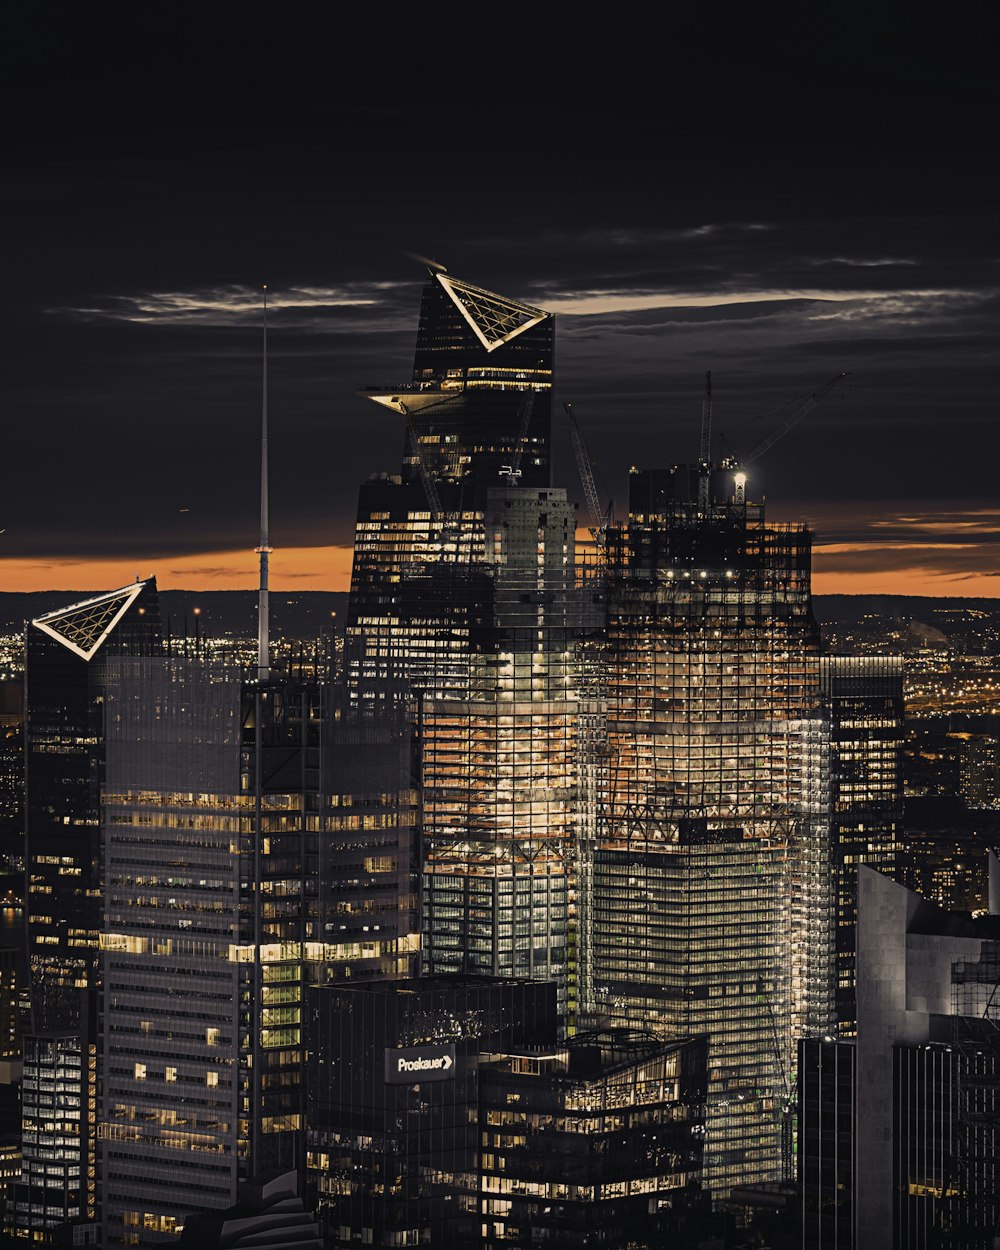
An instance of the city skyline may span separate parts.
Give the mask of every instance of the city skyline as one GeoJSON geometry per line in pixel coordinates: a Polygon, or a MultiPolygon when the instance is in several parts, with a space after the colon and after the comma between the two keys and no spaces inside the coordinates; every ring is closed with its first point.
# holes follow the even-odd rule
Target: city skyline
{"type": "MultiPolygon", "coordinates": [[[[357,484],[397,460],[403,423],[366,405],[356,390],[404,378],[426,253],[460,277],[556,313],[561,401],[572,400],[596,467],[600,493],[623,509],[630,464],[666,465],[694,458],[704,370],[714,373],[716,427],[742,453],[779,425],[796,400],[844,369],[852,377],[755,466],[754,485],[778,519],[804,519],[816,529],[816,591],[1000,595],[991,556],[1000,531],[990,452],[997,286],[990,216],[995,203],[980,151],[994,90],[973,56],[958,72],[953,43],[918,30],[901,31],[898,55],[878,57],[890,32],[875,22],[870,46],[849,46],[823,28],[786,30],[765,61],[747,66],[731,33],[706,49],[704,65],[673,50],[656,85],[607,75],[591,97],[584,80],[523,92],[514,73],[508,122],[497,126],[476,95],[409,94],[399,83],[368,85],[357,67],[323,79],[276,65],[262,98],[246,95],[234,113],[228,77],[207,74],[212,42],[192,50],[180,29],[119,56],[127,31],[100,49],[100,32],[85,26],[78,58],[68,36],[46,44],[36,31],[5,83],[21,107],[11,146],[12,299],[5,305],[12,475],[1,520],[0,578],[7,589],[92,590],[155,574],[163,588],[253,588],[254,474],[261,283],[272,288],[273,585],[277,589],[347,589],[357,484]],[[180,95],[137,91],[144,75],[162,75],[179,55],[193,79],[180,95]]],[[[553,480],[582,502],[564,422],[555,421],[553,480]]]]}
{"type": "Polygon", "coordinates": [[[0,584],[12,631],[0,638],[0,818],[10,949],[0,953],[9,1044],[0,1064],[0,1239],[134,1246],[251,1244],[393,1248],[762,1245],[873,1250],[915,1228],[976,1249],[1000,1237],[994,1144],[1000,1128],[1000,585],[993,415],[1000,282],[986,149],[996,92],[986,30],[909,24],[876,7],[767,20],[709,12],[517,13],[301,12],[92,11],[42,0],[9,18],[0,99],[14,117],[6,168],[9,274],[0,332],[8,351],[0,584]]]}

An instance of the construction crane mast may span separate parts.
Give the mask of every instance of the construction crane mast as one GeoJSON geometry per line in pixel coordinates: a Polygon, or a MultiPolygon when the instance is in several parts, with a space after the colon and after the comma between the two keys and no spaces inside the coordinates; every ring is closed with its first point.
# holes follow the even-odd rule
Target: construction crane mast
{"type": "Polygon", "coordinates": [[[509,478],[509,485],[517,485],[517,481],[521,477],[520,464],[527,441],[527,435],[536,392],[529,390],[525,395],[520,408],[520,421],[518,438],[511,464],[502,466],[499,472],[501,477],[509,478]]]}
{"type": "Polygon", "coordinates": [[[710,491],[712,400],[711,372],[706,370],[705,379],[705,391],[702,408],[701,430],[699,460],[699,508],[704,511],[708,510],[710,491]]]}
{"type": "Polygon", "coordinates": [[[420,477],[431,512],[432,517],[440,517],[443,511],[439,494],[425,458],[422,445],[411,413],[404,403],[400,403],[400,407],[405,415],[407,430],[410,442],[417,464],[420,477]]]}
{"type": "Polygon", "coordinates": [[[612,506],[610,502],[606,514],[602,511],[591,464],[582,435],[571,404],[567,402],[563,405],[569,422],[570,434],[579,474],[592,524],[590,530],[598,544],[603,544],[612,516],[612,506]]]}

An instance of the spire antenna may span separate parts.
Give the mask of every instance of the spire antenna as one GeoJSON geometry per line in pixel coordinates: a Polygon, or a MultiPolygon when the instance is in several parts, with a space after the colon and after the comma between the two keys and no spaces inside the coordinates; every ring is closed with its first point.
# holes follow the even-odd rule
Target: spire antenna
{"type": "Polygon", "coordinates": [[[259,556],[258,641],[258,678],[261,683],[269,681],[269,619],[268,556],[272,549],[269,545],[268,484],[268,376],[267,331],[267,288],[266,283],[263,287],[262,396],[260,506],[260,534],[259,545],[256,550],[259,556]]]}

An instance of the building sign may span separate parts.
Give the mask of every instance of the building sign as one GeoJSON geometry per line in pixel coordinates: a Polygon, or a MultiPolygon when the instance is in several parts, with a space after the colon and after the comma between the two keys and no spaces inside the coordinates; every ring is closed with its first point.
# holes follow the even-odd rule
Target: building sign
{"type": "Polygon", "coordinates": [[[400,1084],[413,1084],[454,1079],[455,1071],[455,1048],[453,1044],[432,1046],[423,1046],[397,1049],[389,1047],[385,1053],[385,1079],[387,1083],[400,1084]]]}

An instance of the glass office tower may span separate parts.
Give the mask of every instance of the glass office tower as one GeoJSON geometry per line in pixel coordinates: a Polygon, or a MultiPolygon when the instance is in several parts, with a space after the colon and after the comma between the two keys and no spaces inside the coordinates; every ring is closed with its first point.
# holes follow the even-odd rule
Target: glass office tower
{"type": "Polygon", "coordinates": [[[403,419],[404,455],[399,475],[376,475],[361,489],[346,645],[347,676],[352,707],[362,719],[403,704],[411,709],[417,745],[416,770],[422,793],[422,935],[424,971],[540,977],[559,983],[561,1008],[568,1004],[576,723],[570,660],[575,517],[564,491],[548,486],[554,319],[547,313],[434,271],[424,289],[412,381],[403,387],[373,390],[365,394],[403,419]]]}
{"type": "Polygon", "coordinates": [[[28,624],[26,640],[26,730],[25,734],[27,922],[33,1025],[37,1029],[73,1029],[80,1020],[80,991],[94,986],[100,921],[100,802],[104,763],[103,706],[109,656],[155,654],[160,650],[160,624],[155,578],[49,612],[28,624]]]}
{"type": "Polygon", "coordinates": [[[763,506],[745,500],[745,479],[731,469],[632,472],[629,523],[608,536],[607,719],[604,774],[593,866],[593,1008],[599,1018],[672,1036],[709,1034],[709,1077],[705,1161],[705,1184],[720,1198],[735,1184],[788,1178],[791,1173],[795,1038],[827,1028],[832,1008],[827,773],[828,732],[820,712],[818,637],[810,602],[810,535],[803,526],[766,523],[763,506]]]}
{"type": "Polygon", "coordinates": [[[98,945],[101,922],[101,803],[105,764],[104,704],[110,667],[122,656],[156,655],[161,647],[159,609],[154,578],[83,600],[36,618],[26,628],[25,742],[26,926],[32,1032],[25,1038],[22,1168],[14,1205],[14,1220],[18,1233],[49,1237],[61,1222],[94,1217],[97,1041],[95,997],[99,986],[98,945]],[[47,1121],[53,1089],[58,1089],[59,1114],[47,1121]]]}
{"type": "Polygon", "coordinates": [[[904,727],[903,666],[899,657],[825,656],[821,662],[822,694],[831,725],[831,836],[835,881],[836,1024],[838,1036],[845,1038],[856,1035],[855,981],[858,865],[866,864],[903,885],[907,866],[903,830],[903,793],[901,763],[904,727]]]}
{"type": "Polygon", "coordinates": [[[236,1202],[241,1181],[304,1166],[303,1006],[306,984],[331,978],[409,975],[417,955],[415,884],[410,859],[415,799],[408,769],[408,742],[387,725],[363,731],[339,725],[332,691],[326,684],[275,673],[267,684],[248,680],[242,671],[206,659],[117,660],[106,684],[107,775],[104,830],[105,925],[101,938],[103,972],[100,1143],[101,1204],[106,1245],[153,1245],[174,1239],[190,1212],[224,1209],[236,1202]]]}

